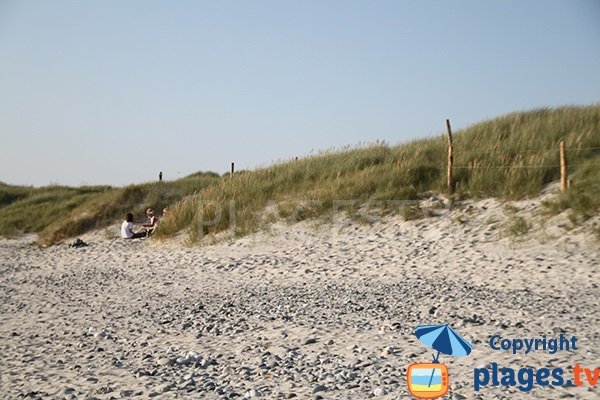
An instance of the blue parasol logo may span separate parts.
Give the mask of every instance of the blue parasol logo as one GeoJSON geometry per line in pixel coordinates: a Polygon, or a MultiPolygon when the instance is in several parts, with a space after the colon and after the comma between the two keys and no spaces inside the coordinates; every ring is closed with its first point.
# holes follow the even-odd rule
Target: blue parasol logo
{"type": "Polygon", "coordinates": [[[468,342],[453,329],[449,325],[445,324],[446,325],[428,325],[418,326],[415,331],[416,337],[423,343],[430,348],[438,351],[437,355],[433,355],[433,362],[438,362],[438,360],[440,353],[457,357],[469,355],[472,350],[472,345],[468,342]]]}
{"type": "Polygon", "coordinates": [[[472,350],[472,345],[447,324],[443,325],[428,325],[418,326],[415,330],[415,334],[418,339],[429,348],[437,351],[437,354],[433,354],[433,363],[419,363],[411,364],[407,371],[407,378],[409,391],[415,397],[422,399],[431,399],[440,397],[446,394],[448,390],[448,374],[447,367],[439,362],[440,353],[457,357],[469,355],[472,350]]]}

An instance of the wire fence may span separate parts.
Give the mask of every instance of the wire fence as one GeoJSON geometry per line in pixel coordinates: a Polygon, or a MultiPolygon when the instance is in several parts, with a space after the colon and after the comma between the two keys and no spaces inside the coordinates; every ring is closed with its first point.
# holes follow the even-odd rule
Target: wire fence
{"type": "MultiPolygon", "coordinates": [[[[508,169],[521,168],[540,169],[557,168],[561,166],[558,164],[554,164],[552,165],[525,165],[521,166],[517,165],[507,165],[499,166],[489,165],[465,166],[454,166],[451,168],[458,169],[508,169]]],[[[577,168],[583,164],[569,164],[569,167],[577,168]]]]}
{"type": "MultiPolygon", "coordinates": [[[[513,155],[516,154],[542,154],[558,152],[556,147],[551,149],[526,149],[517,151],[505,150],[507,149],[499,150],[489,150],[485,151],[469,150],[469,153],[482,154],[489,154],[504,153],[513,155]]],[[[566,152],[575,152],[586,151],[599,150],[600,152],[600,147],[575,147],[571,148],[566,148],[566,152]]]]}
{"type": "MultiPolygon", "coordinates": [[[[591,145],[583,146],[575,144],[567,149],[564,139],[559,140],[558,147],[527,149],[520,148],[513,151],[506,149],[480,151],[468,149],[467,155],[478,154],[490,155],[494,154],[501,160],[467,160],[467,165],[463,159],[461,164],[455,166],[455,159],[453,138],[450,120],[446,119],[448,147],[447,162],[447,188],[449,196],[453,194],[457,183],[453,176],[453,170],[506,170],[505,174],[516,175],[513,171],[526,170],[535,171],[545,170],[549,171],[558,170],[560,174],[561,191],[566,192],[570,186],[569,167],[577,168],[583,165],[577,156],[584,152],[591,151],[600,155],[600,146],[591,145]],[[568,161],[569,157],[573,157],[577,163],[569,165],[568,161]],[[553,162],[554,155],[558,156],[558,163],[553,162]],[[501,158],[496,155],[501,153],[501,158]]],[[[541,175],[529,173],[526,175],[541,175]]]]}
{"type": "MultiPolygon", "coordinates": [[[[519,168],[528,169],[544,169],[559,168],[560,164],[524,165],[519,165],[512,163],[514,164],[498,165],[452,165],[452,169],[515,169],[519,168]]],[[[504,150],[491,150],[485,151],[469,150],[469,154],[494,154],[503,153],[509,155],[513,155],[530,154],[539,156],[552,153],[559,156],[559,152],[557,148],[551,149],[528,149],[516,151],[504,150]]],[[[565,153],[578,153],[582,151],[600,151],[600,147],[576,147],[574,148],[565,148],[565,153]]],[[[584,164],[579,164],[569,164],[569,168],[577,168],[584,164]]],[[[482,161],[478,160],[473,162],[479,163],[482,161]]]]}

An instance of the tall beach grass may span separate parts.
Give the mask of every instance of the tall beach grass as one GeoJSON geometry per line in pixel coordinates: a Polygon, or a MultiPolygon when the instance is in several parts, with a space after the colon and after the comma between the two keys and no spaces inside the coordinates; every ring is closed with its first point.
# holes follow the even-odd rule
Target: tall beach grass
{"type": "Polygon", "coordinates": [[[149,207],[159,210],[188,196],[219,179],[219,175],[214,173],[198,173],[176,181],[168,182],[156,182],[117,188],[106,186],[73,188],[61,186],[50,186],[39,188],[6,185],[0,183],[0,236],[15,236],[28,233],[39,233],[40,244],[50,244],[79,235],[90,230],[102,228],[122,219],[127,212],[133,212],[138,219],[143,218],[145,209],[149,207]]]}
{"type": "MultiPolygon", "coordinates": [[[[397,209],[398,201],[417,199],[424,192],[446,192],[447,139],[441,134],[437,137],[413,141],[395,146],[377,143],[364,147],[332,151],[301,159],[289,161],[217,181],[175,205],[171,217],[164,221],[157,233],[160,238],[170,237],[186,229],[192,242],[208,234],[231,230],[236,234],[245,234],[261,228],[265,221],[265,210],[274,209],[275,217],[290,218],[294,221],[321,216],[336,210],[340,204],[378,204],[383,208],[397,209]]],[[[592,175],[600,176],[600,167],[595,163],[587,165],[600,154],[600,106],[532,110],[509,114],[493,120],[473,125],[455,134],[454,147],[455,166],[454,175],[457,197],[496,197],[515,199],[537,195],[544,186],[559,179],[559,141],[565,139],[572,178],[583,182],[592,175]]],[[[575,191],[562,202],[575,205],[575,191]]],[[[596,203],[600,200],[589,198],[596,203]]]]}
{"type": "MultiPolygon", "coordinates": [[[[167,205],[170,209],[169,216],[162,221],[155,235],[163,239],[185,232],[192,243],[201,240],[205,235],[228,231],[240,235],[258,230],[277,219],[293,221],[323,217],[345,208],[356,209],[365,204],[373,204],[387,212],[402,211],[398,204],[405,200],[413,201],[426,192],[446,192],[447,139],[441,129],[438,136],[393,146],[383,143],[334,150],[241,173],[221,176],[214,173],[198,173],[176,181],[148,183],[121,188],[103,187],[72,188],[56,186],[41,188],[18,187],[0,184],[0,235],[6,236],[38,231],[41,244],[55,243],[93,229],[103,228],[122,219],[124,213],[132,211],[140,218],[147,206],[160,210],[167,205]]],[[[572,189],[548,206],[556,212],[571,208],[573,221],[580,221],[597,214],[600,208],[600,105],[582,107],[565,107],[513,113],[474,125],[454,133],[454,176],[457,199],[492,197],[516,199],[537,195],[544,186],[559,179],[559,141],[565,139],[570,172],[573,182],[572,189]]]]}

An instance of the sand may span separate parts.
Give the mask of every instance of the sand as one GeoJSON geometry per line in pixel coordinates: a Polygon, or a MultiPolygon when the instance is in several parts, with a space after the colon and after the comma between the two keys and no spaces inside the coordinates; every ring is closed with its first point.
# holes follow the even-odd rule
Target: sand
{"type": "MultiPolygon", "coordinates": [[[[339,214],[334,221],[308,222],[292,225],[278,223],[270,229],[236,240],[223,240],[215,245],[187,247],[180,243],[149,240],[124,240],[98,232],[81,237],[91,245],[73,249],[64,244],[42,249],[32,244],[33,237],[0,241],[0,392],[3,398],[109,399],[114,398],[248,398],[409,399],[405,370],[412,362],[430,362],[432,351],[418,341],[413,333],[417,325],[449,324],[474,345],[471,355],[460,358],[442,355],[439,360],[448,366],[450,379],[449,399],[538,398],[598,398],[598,386],[538,387],[526,394],[516,387],[486,386],[474,392],[474,368],[508,367],[563,368],[569,378],[576,363],[588,368],[599,368],[599,246],[586,227],[569,230],[565,214],[548,220],[539,216],[541,198],[511,204],[514,212],[532,222],[531,232],[519,237],[509,234],[512,218],[505,203],[490,199],[463,203],[453,208],[432,207],[429,218],[405,221],[399,216],[351,219],[339,214]],[[492,350],[487,341],[495,334],[505,338],[577,337],[576,351],[513,353],[492,350]]],[[[445,199],[431,199],[430,205],[442,204],[445,199]]]]}

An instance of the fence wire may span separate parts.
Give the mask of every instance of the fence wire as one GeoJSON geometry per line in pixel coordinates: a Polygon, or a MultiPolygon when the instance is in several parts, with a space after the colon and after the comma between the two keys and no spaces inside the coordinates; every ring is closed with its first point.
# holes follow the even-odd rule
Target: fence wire
{"type": "MultiPolygon", "coordinates": [[[[558,152],[559,151],[558,147],[553,149],[528,149],[516,151],[506,150],[491,150],[485,151],[469,150],[469,153],[482,154],[489,154],[504,153],[513,155],[516,154],[542,154],[558,152]]],[[[565,151],[577,152],[582,151],[600,150],[600,147],[583,147],[581,148],[566,148],[565,151]]],[[[454,149],[458,148],[455,144],[454,149]]]]}
{"type": "MultiPolygon", "coordinates": [[[[554,165],[533,165],[517,166],[513,165],[497,166],[456,166],[452,166],[453,169],[502,169],[525,168],[537,169],[550,168],[558,168],[561,166],[558,164],[554,165]]],[[[574,167],[572,168],[578,167],[582,164],[569,164],[569,168],[574,167]]]]}
{"type": "MultiPolygon", "coordinates": [[[[547,169],[560,168],[560,164],[544,165],[512,165],[452,165],[452,169],[532,169],[547,169]]],[[[541,155],[554,152],[558,153],[559,149],[555,148],[551,149],[527,149],[518,151],[502,150],[479,151],[475,150],[469,150],[469,153],[482,154],[490,154],[503,153],[511,155],[520,154],[532,154],[541,155]]],[[[600,150],[600,147],[574,147],[569,148],[565,148],[565,152],[575,152],[600,150]]],[[[568,168],[576,168],[581,166],[583,164],[572,164],[568,163],[568,168]]]]}

